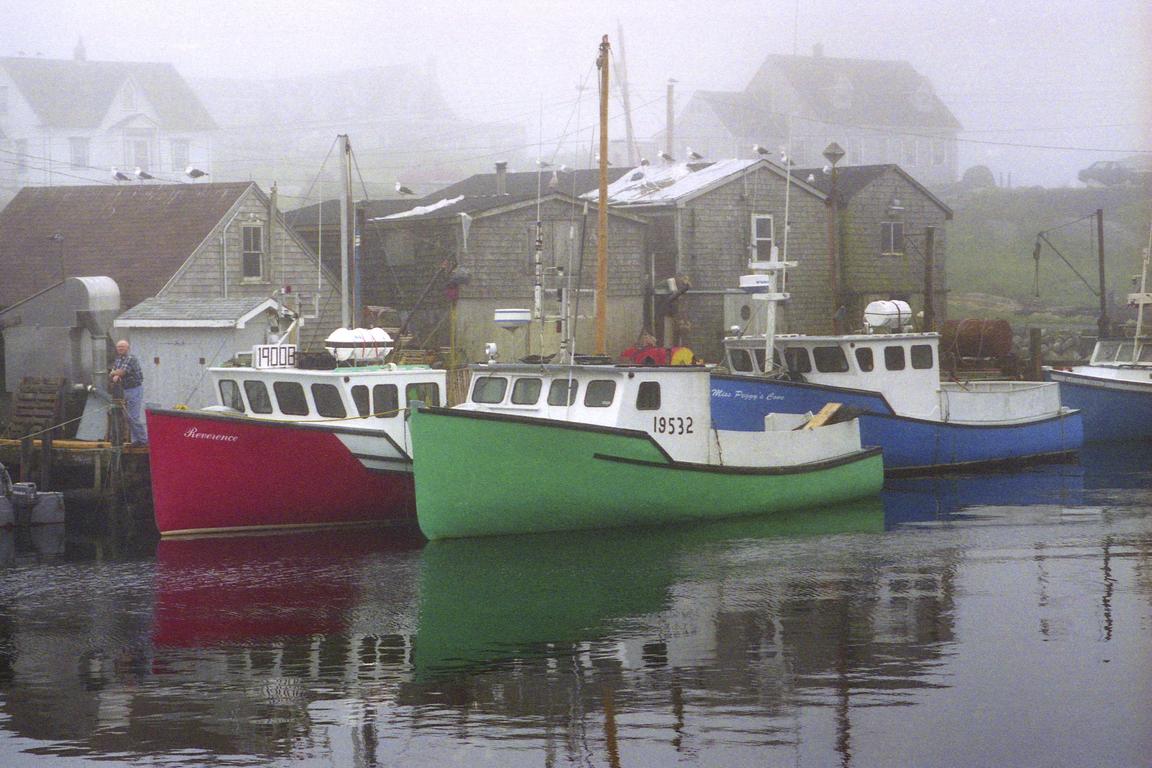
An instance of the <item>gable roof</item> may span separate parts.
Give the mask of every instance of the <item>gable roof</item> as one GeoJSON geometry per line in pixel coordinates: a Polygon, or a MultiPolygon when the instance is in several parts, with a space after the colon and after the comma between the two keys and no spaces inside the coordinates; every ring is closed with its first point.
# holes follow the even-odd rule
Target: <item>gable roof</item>
{"type": "MultiPolygon", "coordinates": [[[[877,179],[889,173],[896,173],[946,213],[946,219],[951,220],[953,213],[952,209],[928,189],[898,165],[892,164],[858,166],[837,166],[837,196],[847,202],[877,179]]],[[[821,168],[793,169],[794,174],[805,179],[811,176],[813,180],[809,183],[826,195],[831,193],[831,174],[825,174],[821,168]]]]}
{"type": "Polygon", "coordinates": [[[752,94],[740,92],[697,91],[689,98],[707,105],[731,135],[735,137],[786,135],[787,129],[783,114],[770,109],[770,100],[760,94],[752,94]]]}
{"type": "Polygon", "coordinates": [[[170,63],[108,62],[2,57],[0,63],[46,128],[94,128],[99,126],[125,82],[131,80],[155,109],[161,127],[167,130],[212,130],[217,127],[198,97],[170,63]]]}
{"type": "MultiPolygon", "coordinates": [[[[769,169],[784,180],[786,173],[784,168],[764,159],[730,159],[716,162],[674,163],[657,166],[652,165],[635,168],[608,187],[609,204],[616,206],[669,206],[689,200],[759,168],[769,169]]],[[[800,188],[822,199],[827,195],[803,181],[794,171],[791,181],[800,188]]]]}
{"type": "MultiPolygon", "coordinates": [[[[471,197],[462,195],[452,198],[445,198],[398,213],[370,221],[379,222],[426,221],[448,219],[464,215],[474,218],[485,215],[492,215],[552,201],[556,201],[573,205],[584,205],[582,201],[563,192],[545,192],[539,197],[534,190],[531,194],[505,195],[494,195],[471,197]]],[[[610,209],[608,214],[619,216],[643,223],[642,220],[632,214],[610,209]]]]}
{"type": "MultiPolygon", "coordinates": [[[[287,225],[296,229],[302,229],[319,226],[338,228],[340,224],[340,199],[333,199],[292,210],[283,214],[287,225]]],[[[419,204],[418,200],[410,198],[393,198],[377,200],[361,200],[353,202],[357,209],[363,209],[368,219],[379,218],[410,209],[419,204]]]]}
{"type": "Polygon", "coordinates": [[[795,91],[817,119],[861,126],[917,126],[960,131],[962,126],[944,103],[936,96],[930,82],[905,61],[834,58],[821,55],[809,56],[770,55],[765,60],[744,91],[748,98],[769,94],[778,88],[782,77],[795,91]]]}
{"type": "Polygon", "coordinates": [[[98,274],[112,277],[120,287],[123,306],[130,307],[157,293],[219,224],[226,214],[254,184],[250,182],[229,183],[114,186],[35,187],[22,189],[0,214],[0,306],[12,304],[70,274],[98,274]],[[63,239],[51,239],[58,233],[63,239]]]}

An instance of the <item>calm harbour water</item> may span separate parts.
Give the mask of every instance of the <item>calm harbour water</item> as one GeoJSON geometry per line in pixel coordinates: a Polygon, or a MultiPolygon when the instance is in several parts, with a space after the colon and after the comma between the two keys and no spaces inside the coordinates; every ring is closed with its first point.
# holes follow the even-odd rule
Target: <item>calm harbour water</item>
{"type": "Polygon", "coordinates": [[[1152,445],[1089,447],[1079,464],[1038,467],[1022,473],[891,481],[881,499],[848,508],[669,530],[623,531],[424,544],[414,532],[372,531],[166,541],[135,555],[98,556],[92,547],[62,547],[62,530],[0,538],[0,765],[553,766],[1152,766],[1152,445]]]}

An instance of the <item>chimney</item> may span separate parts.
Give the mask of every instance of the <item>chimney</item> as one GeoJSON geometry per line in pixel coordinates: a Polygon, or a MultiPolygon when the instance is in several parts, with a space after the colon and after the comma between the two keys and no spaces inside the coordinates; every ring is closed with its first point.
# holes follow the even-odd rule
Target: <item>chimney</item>
{"type": "Polygon", "coordinates": [[[505,161],[495,162],[496,176],[496,194],[503,195],[507,193],[506,186],[506,182],[507,162],[505,161]]]}
{"type": "Polygon", "coordinates": [[[76,61],[87,61],[86,50],[82,37],[79,37],[73,51],[73,59],[76,61]]]}
{"type": "Polygon", "coordinates": [[[823,58],[823,47],[822,43],[817,43],[812,46],[812,54],[813,58],[823,58]]]}

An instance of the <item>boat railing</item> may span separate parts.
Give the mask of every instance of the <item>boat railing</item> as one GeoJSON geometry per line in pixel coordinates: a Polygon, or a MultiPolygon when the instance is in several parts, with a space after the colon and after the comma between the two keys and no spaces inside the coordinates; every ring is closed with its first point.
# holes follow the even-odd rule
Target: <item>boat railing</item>
{"type": "Polygon", "coordinates": [[[961,384],[956,382],[942,383],[939,391],[941,419],[950,422],[986,423],[991,420],[1007,423],[1020,422],[1060,413],[1059,385],[1050,382],[999,381],[976,381],[961,384]]]}

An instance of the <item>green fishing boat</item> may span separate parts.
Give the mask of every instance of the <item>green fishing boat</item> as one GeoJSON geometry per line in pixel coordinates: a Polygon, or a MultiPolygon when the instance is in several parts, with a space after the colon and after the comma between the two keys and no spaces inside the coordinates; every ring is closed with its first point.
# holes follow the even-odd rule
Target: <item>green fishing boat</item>
{"type": "Polygon", "coordinates": [[[418,521],[423,534],[432,539],[664,524],[762,514],[834,504],[877,494],[883,482],[880,449],[861,447],[857,420],[782,414],[768,415],[764,432],[728,432],[711,426],[709,373],[705,368],[487,363],[474,366],[469,401],[453,409],[420,407],[410,415],[418,521]]]}

